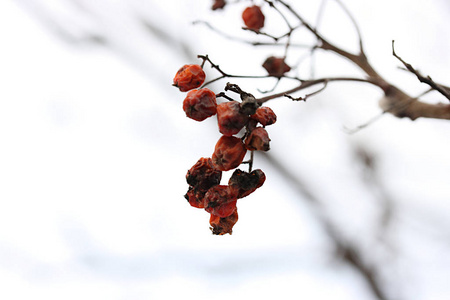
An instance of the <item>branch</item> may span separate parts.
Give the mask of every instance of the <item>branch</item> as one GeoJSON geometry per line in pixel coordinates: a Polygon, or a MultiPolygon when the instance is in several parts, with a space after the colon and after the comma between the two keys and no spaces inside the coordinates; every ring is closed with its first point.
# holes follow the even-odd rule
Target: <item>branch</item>
{"type": "Polygon", "coordinates": [[[413,73],[417,77],[419,81],[428,85],[434,90],[438,91],[440,93],[449,100],[450,100],[450,88],[443,85],[437,83],[432,80],[430,76],[423,76],[419,71],[412,67],[412,65],[404,61],[401,57],[396,54],[394,47],[394,39],[392,42],[392,52],[393,56],[399,60],[405,67],[409,72],[413,73]]]}

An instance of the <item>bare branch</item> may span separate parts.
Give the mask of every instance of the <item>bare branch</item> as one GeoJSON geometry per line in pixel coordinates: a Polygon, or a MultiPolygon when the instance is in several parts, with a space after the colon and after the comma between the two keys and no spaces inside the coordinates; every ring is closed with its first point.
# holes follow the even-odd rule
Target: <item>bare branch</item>
{"type": "Polygon", "coordinates": [[[399,60],[405,67],[409,72],[413,73],[417,77],[419,81],[428,85],[434,90],[438,91],[440,93],[449,100],[450,100],[450,89],[447,87],[438,83],[434,82],[430,76],[424,76],[410,64],[404,61],[401,57],[396,54],[394,46],[394,39],[392,42],[392,52],[393,56],[399,60]]]}

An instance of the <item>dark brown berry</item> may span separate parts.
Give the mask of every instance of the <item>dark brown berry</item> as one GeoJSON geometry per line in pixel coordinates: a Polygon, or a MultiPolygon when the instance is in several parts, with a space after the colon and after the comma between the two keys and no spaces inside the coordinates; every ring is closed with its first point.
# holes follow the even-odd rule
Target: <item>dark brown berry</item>
{"type": "Polygon", "coordinates": [[[262,151],[266,151],[270,150],[270,139],[267,132],[264,128],[260,127],[258,127],[253,130],[250,133],[246,138],[245,141],[245,146],[248,150],[255,151],[253,150],[262,151]]]}
{"type": "Polygon", "coordinates": [[[283,75],[291,70],[291,69],[285,62],[284,58],[280,58],[272,56],[269,56],[265,61],[262,66],[267,71],[270,76],[274,76],[279,78],[283,76],[283,75]]]}
{"type": "Polygon", "coordinates": [[[239,199],[247,196],[253,192],[258,188],[262,186],[266,179],[265,175],[263,171],[259,169],[254,170],[250,173],[238,169],[235,170],[230,178],[228,183],[231,189],[234,189],[238,194],[237,198],[239,199]]]}
{"type": "Polygon", "coordinates": [[[188,171],[186,175],[186,179],[188,184],[193,187],[202,191],[206,191],[212,187],[219,184],[222,176],[222,172],[214,167],[211,158],[200,158],[195,165],[191,167],[188,171]]]}

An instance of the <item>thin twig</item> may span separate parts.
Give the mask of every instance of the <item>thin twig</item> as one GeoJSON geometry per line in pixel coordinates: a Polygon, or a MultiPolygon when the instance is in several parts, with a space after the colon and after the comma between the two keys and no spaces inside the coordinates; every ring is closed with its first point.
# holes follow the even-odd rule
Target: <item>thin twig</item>
{"type": "Polygon", "coordinates": [[[439,92],[440,93],[449,100],[450,100],[450,89],[447,87],[437,83],[433,81],[431,77],[429,76],[424,76],[410,64],[404,61],[401,57],[397,55],[395,51],[394,44],[395,41],[393,39],[392,44],[392,52],[393,56],[399,60],[405,67],[409,72],[413,73],[417,77],[419,81],[428,85],[433,89],[439,92]]]}

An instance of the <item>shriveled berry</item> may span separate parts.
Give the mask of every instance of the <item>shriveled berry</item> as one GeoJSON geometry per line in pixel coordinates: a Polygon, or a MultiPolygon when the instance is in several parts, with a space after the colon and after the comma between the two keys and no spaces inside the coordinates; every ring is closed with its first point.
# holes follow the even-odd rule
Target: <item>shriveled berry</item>
{"type": "Polygon", "coordinates": [[[232,214],[227,217],[223,218],[211,214],[210,219],[209,221],[211,226],[210,228],[213,234],[216,235],[232,234],[232,229],[238,220],[238,214],[236,209],[232,214]]]}
{"type": "Polygon", "coordinates": [[[184,197],[188,201],[191,206],[198,208],[203,208],[205,207],[204,202],[204,198],[206,191],[203,191],[198,189],[191,186],[190,186],[187,193],[186,193],[184,197]]]}
{"type": "Polygon", "coordinates": [[[226,3],[226,1],[224,0],[214,0],[214,2],[212,6],[212,10],[223,9],[225,7],[226,3]]]}
{"type": "Polygon", "coordinates": [[[213,215],[218,216],[223,218],[228,216],[232,214],[236,208],[237,197],[237,193],[234,189],[230,189],[228,185],[218,185],[209,189],[204,196],[204,200],[205,210],[213,215]]]}
{"type": "Polygon", "coordinates": [[[251,115],[251,118],[258,121],[261,125],[265,126],[270,125],[275,123],[277,119],[276,115],[271,108],[266,106],[261,106],[263,107],[259,107],[256,111],[255,114],[251,115]]]}
{"type": "Polygon", "coordinates": [[[253,150],[264,151],[268,151],[270,148],[270,140],[267,132],[264,128],[260,127],[258,127],[251,131],[251,133],[247,137],[245,141],[245,146],[248,150],[255,151],[253,150]]]}
{"type": "Polygon", "coordinates": [[[209,117],[215,115],[217,111],[217,106],[215,93],[207,88],[203,88],[198,90],[196,89],[192,90],[187,93],[186,97],[183,102],[183,109],[188,117],[197,121],[202,121],[209,117]]]}
{"type": "Polygon", "coordinates": [[[212,187],[219,184],[222,176],[222,171],[215,168],[212,162],[211,158],[200,158],[195,165],[191,167],[188,171],[186,175],[186,179],[188,184],[193,187],[202,191],[206,191],[212,187]]]}
{"type": "Polygon", "coordinates": [[[214,152],[212,156],[212,162],[215,168],[222,171],[227,171],[235,168],[239,166],[242,162],[245,156],[247,150],[244,145],[240,138],[232,136],[222,136],[218,141],[215,146],[214,152]]]}
{"type": "Polygon", "coordinates": [[[229,180],[229,187],[235,190],[238,194],[237,198],[239,199],[247,196],[253,192],[258,188],[262,186],[265,181],[266,177],[263,171],[259,169],[254,170],[250,173],[237,169],[233,173],[229,180]]]}
{"type": "Polygon", "coordinates": [[[290,71],[291,69],[285,62],[284,58],[269,56],[265,61],[262,66],[267,71],[270,76],[281,77],[286,73],[290,71]]]}
{"type": "Polygon", "coordinates": [[[245,125],[249,119],[248,115],[241,113],[240,108],[240,103],[236,101],[231,101],[227,102],[220,103],[217,107],[217,116],[219,131],[224,135],[231,136],[238,133],[245,125]]]}
{"type": "Polygon", "coordinates": [[[190,90],[196,88],[200,87],[203,83],[205,81],[206,75],[201,66],[196,64],[189,65],[185,65],[178,70],[173,80],[173,85],[179,88],[180,91],[185,92],[190,90]]]}
{"type": "Polygon", "coordinates": [[[247,28],[258,31],[263,27],[264,27],[265,16],[262,12],[260,7],[256,5],[255,5],[248,7],[243,11],[242,18],[247,28]]]}

